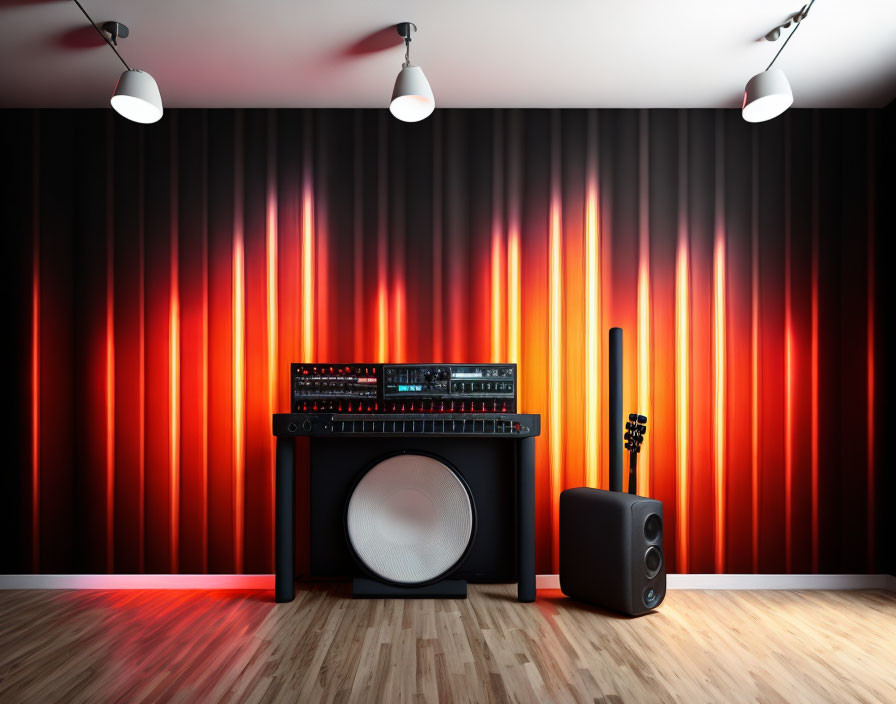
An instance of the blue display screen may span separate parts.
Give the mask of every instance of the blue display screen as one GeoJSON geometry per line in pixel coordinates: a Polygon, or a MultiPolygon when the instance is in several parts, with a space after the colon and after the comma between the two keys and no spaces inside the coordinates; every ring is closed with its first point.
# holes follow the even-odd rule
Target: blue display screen
{"type": "Polygon", "coordinates": [[[422,391],[422,385],[398,385],[398,392],[407,392],[422,391]]]}

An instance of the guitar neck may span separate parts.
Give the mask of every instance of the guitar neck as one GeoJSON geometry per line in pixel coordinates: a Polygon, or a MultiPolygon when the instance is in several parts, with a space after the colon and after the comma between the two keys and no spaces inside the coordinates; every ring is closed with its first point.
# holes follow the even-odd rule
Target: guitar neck
{"type": "Polygon", "coordinates": [[[628,492],[631,494],[637,494],[637,461],[638,453],[634,451],[629,451],[629,485],[628,492]]]}

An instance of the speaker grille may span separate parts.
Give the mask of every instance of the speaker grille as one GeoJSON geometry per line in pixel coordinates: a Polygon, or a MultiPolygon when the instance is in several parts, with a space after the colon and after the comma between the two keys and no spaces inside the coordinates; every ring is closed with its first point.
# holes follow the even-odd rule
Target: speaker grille
{"type": "Polygon", "coordinates": [[[403,584],[418,584],[433,581],[451,571],[465,554],[473,536],[474,511],[470,494],[465,484],[448,465],[432,457],[418,454],[402,454],[385,459],[374,466],[363,476],[350,497],[346,517],[348,540],[357,557],[372,574],[388,581],[403,584]]]}

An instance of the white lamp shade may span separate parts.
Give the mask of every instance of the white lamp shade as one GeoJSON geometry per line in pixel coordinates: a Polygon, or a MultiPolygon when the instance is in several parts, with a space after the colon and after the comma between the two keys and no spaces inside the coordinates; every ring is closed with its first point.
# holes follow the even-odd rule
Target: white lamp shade
{"type": "Polygon", "coordinates": [[[407,122],[416,122],[424,119],[432,113],[435,107],[434,95],[428,82],[420,66],[403,66],[396,79],[390,106],[390,112],[398,119],[407,122]]]}
{"type": "Polygon", "coordinates": [[[157,83],[151,75],[141,70],[131,69],[123,72],[117,83],[111,99],[111,106],[122,116],[132,121],[145,124],[157,122],[163,116],[163,109],[161,96],[157,83]]]}
{"type": "Polygon", "coordinates": [[[793,94],[789,83],[783,72],[775,67],[754,76],[746,85],[742,108],[742,115],[745,120],[752,123],[762,122],[775,118],[789,108],[793,102],[793,94]]]}

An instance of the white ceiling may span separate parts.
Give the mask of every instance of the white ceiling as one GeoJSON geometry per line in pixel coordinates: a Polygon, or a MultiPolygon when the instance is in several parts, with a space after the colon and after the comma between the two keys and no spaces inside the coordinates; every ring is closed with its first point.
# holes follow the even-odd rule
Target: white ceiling
{"type": "MultiPolygon", "coordinates": [[[[763,35],[801,7],[802,0],[453,0],[414,2],[407,0],[81,0],[97,23],[114,19],[129,25],[132,36],[120,42],[120,51],[131,66],[149,71],[158,81],[166,107],[385,107],[403,57],[400,39],[389,26],[404,19],[418,25],[411,49],[412,62],[424,67],[440,107],[739,107],[745,81],[765,67],[781,44],[762,41],[763,35]]],[[[121,68],[112,51],[101,43],[72,0],[0,0],[0,105],[26,107],[90,107],[106,105],[121,68]]],[[[797,107],[881,107],[896,97],[896,0],[819,0],[777,63],[790,79],[797,107]]]]}

